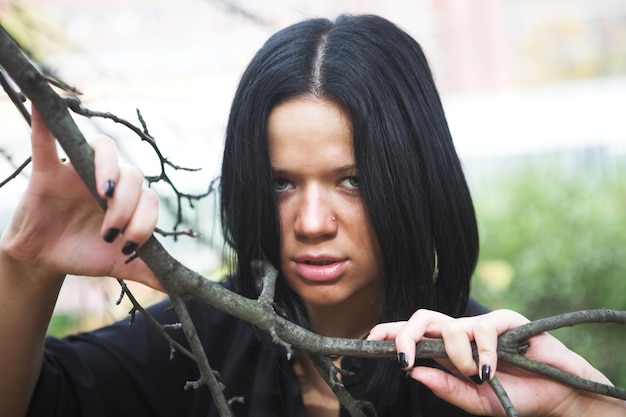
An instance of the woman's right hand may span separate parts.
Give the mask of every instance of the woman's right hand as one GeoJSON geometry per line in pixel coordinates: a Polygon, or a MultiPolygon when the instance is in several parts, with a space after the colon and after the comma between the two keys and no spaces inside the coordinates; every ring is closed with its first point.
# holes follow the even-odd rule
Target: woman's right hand
{"type": "Polygon", "coordinates": [[[95,156],[95,176],[99,196],[107,201],[108,209],[103,211],[92,196],[70,163],[64,163],[59,160],[55,139],[37,112],[33,107],[32,122],[32,171],[27,189],[18,206],[11,222],[0,239],[0,255],[17,263],[26,271],[37,272],[31,275],[60,279],[67,274],[93,276],[109,276],[141,282],[154,288],[160,289],[159,282],[146,265],[139,259],[125,263],[131,253],[148,240],[156,225],[159,200],[153,191],[143,186],[143,175],[137,168],[118,166],[117,149],[112,139],[102,136],[97,138],[91,143],[95,156]]]}

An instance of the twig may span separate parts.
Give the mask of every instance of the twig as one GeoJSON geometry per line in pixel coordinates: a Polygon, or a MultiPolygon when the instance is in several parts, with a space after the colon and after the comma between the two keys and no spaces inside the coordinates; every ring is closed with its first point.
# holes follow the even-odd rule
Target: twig
{"type": "Polygon", "coordinates": [[[554,316],[536,320],[511,330],[500,337],[502,341],[511,345],[519,344],[534,335],[556,329],[583,324],[596,323],[609,323],[626,324],[626,311],[613,310],[607,309],[596,309],[594,310],[587,310],[560,314],[554,316]]]}
{"type": "Polygon", "coordinates": [[[29,112],[24,105],[25,97],[20,93],[14,90],[5,76],[3,71],[0,68],[0,83],[14,105],[19,111],[30,127],[31,123],[31,116],[29,112]]]}
{"type": "Polygon", "coordinates": [[[550,378],[568,385],[575,388],[616,398],[626,400],[626,390],[622,388],[596,382],[579,377],[568,372],[563,371],[552,366],[529,359],[517,354],[499,351],[498,354],[499,359],[515,366],[550,378]]]}
{"type": "Polygon", "coordinates": [[[162,181],[166,182],[175,194],[177,199],[176,222],[174,226],[174,231],[182,221],[182,200],[186,199],[193,208],[193,200],[199,200],[211,194],[215,189],[214,184],[215,180],[211,183],[208,189],[205,193],[195,195],[181,192],[174,184],[166,173],[166,165],[173,169],[192,172],[197,172],[201,168],[190,168],[177,165],[173,163],[162,154],[156,143],[155,139],[149,132],[144,119],[139,109],[136,109],[138,119],[143,128],[140,128],[132,123],[109,112],[103,112],[95,111],[85,108],[77,97],[67,97],[65,100],[69,108],[77,114],[90,118],[100,118],[107,119],[124,126],[132,131],[143,141],[147,142],[152,148],[158,158],[160,165],[160,171],[159,175],[145,177],[149,184],[156,183],[162,181]]]}
{"type": "Polygon", "coordinates": [[[519,417],[519,415],[511,401],[506,391],[495,375],[489,382],[490,387],[491,387],[498,398],[506,413],[508,417],[519,417]]]}
{"type": "Polygon", "coordinates": [[[347,390],[343,384],[338,378],[337,375],[340,371],[329,357],[315,354],[308,354],[308,355],[317,371],[328,384],[333,392],[337,397],[341,405],[349,412],[352,417],[372,417],[377,415],[376,411],[372,403],[367,401],[360,401],[355,399],[347,390]]]}
{"type": "Polygon", "coordinates": [[[268,261],[257,261],[257,265],[262,271],[262,290],[257,300],[263,311],[262,315],[268,324],[268,328],[267,330],[272,338],[273,342],[282,346],[286,349],[288,358],[291,358],[293,352],[292,345],[281,339],[276,330],[273,319],[276,315],[274,304],[274,298],[276,282],[278,275],[277,271],[268,261]]]}
{"type": "Polygon", "coordinates": [[[626,400],[626,389],[621,388],[584,379],[546,364],[535,361],[521,356],[528,345],[528,339],[534,335],[564,327],[593,323],[609,323],[626,324],[626,311],[622,311],[606,309],[596,309],[565,313],[533,321],[508,331],[499,336],[498,351],[499,358],[509,363],[532,372],[546,376],[579,389],[626,400]]]}
{"type": "Polygon", "coordinates": [[[224,386],[217,378],[215,373],[210,366],[204,350],[186,306],[181,296],[177,294],[170,294],[172,304],[181,322],[184,333],[196,358],[196,360],[201,376],[200,380],[188,383],[186,388],[190,387],[196,389],[201,385],[206,384],[210,390],[221,417],[232,417],[233,415],[229,403],[224,394],[224,386]]]}
{"type": "Polygon", "coordinates": [[[165,237],[172,236],[176,237],[179,236],[188,236],[194,238],[196,238],[200,236],[199,234],[191,229],[184,231],[177,231],[171,232],[165,231],[157,227],[157,228],[154,229],[154,232],[160,235],[165,237]]]}
{"type": "Polygon", "coordinates": [[[120,297],[117,301],[116,304],[120,303],[125,294],[131,302],[132,306],[132,310],[128,313],[133,317],[133,311],[135,310],[140,312],[153,327],[155,327],[160,334],[168,343],[170,347],[170,360],[172,357],[173,351],[177,350],[195,362],[196,360],[195,355],[181,345],[170,336],[165,329],[170,326],[160,324],[151,314],[146,311],[143,307],[136,299],[122,278],[117,280],[121,287],[122,291],[120,297]]]}
{"type": "MultiPolygon", "coordinates": [[[[29,125],[31,125],[31,115],[24,105],[23,102],[25,98],[24,95],[14,90],[8,80],[4,75],[4,71],[0,68],[0,83],[14,105],[29,125]]],[[[31,162],[31,157],[28,157],[20,166],[16,167],[16,170],[8,177],[1,182],[0,183],[0,188],[18,176],[31,162]]]]}
{"type": "MultiPolygon", "coordinates": [[[[15,169],[13,173],[6,178],[1,182],[0,183],[0,188],[1,188],[9,182],[16,178],[30,163],[32,159],[29,156],[20,166],[15,169]]],[[[12,162],[7,155],[3,152],[1,153],[8,159],[11,164],[12,162]]]]}

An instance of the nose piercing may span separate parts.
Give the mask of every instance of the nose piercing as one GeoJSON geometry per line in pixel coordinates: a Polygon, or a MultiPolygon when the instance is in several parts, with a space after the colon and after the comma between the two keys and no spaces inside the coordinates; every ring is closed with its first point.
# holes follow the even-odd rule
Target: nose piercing
{"type": "Polygon", "coordinates": [[[331,219],[334,223],[336,221],[336,217],[332,216],[331,219]]]}

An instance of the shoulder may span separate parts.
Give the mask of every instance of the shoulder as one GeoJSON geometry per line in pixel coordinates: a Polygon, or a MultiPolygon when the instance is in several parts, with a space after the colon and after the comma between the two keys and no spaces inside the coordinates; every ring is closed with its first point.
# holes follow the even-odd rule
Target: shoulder
{"type": "Polygon", "coordinates": [[[460,316],[466,317],[479,315],[489,313],[491,310],[479,303],[474,298],[470,298],[464,311],[460,316]]]}

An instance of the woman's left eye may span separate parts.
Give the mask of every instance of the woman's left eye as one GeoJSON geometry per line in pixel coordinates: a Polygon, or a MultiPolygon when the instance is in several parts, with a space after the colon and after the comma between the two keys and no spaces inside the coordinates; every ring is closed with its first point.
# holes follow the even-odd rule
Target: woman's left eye
{"type": "Polygon", "coordinates": [[[353,176],[346,178],[342,180],[341,184],[346,186],[348,188],[353,190],[357,190],[360,189],[360,181],[359,177],[353,176]]]}

